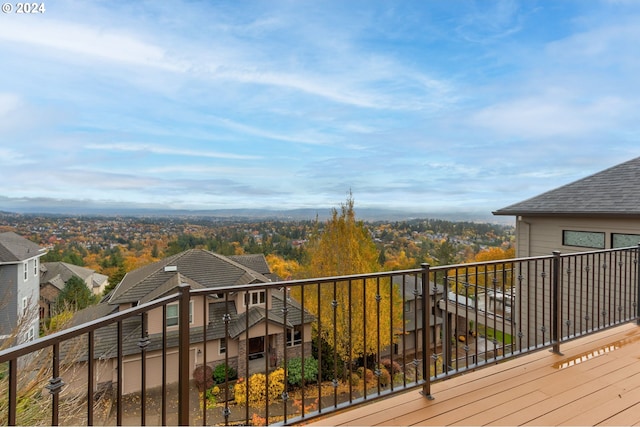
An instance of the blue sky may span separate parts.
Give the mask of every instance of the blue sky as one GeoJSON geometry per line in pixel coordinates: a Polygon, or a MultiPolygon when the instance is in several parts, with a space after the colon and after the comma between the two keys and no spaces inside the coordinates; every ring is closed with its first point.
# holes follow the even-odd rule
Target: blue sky
{"type": "Polygon", "coordinates": [[[634,1],[263,1],[52,1],[46,1],[44,14],[0,14],[0,206],[44,200],[184,209],[333,207],[342,203],[351,189],[357,207],[378,207],[430,212],[490,212],[640,155],[640,2],[634,1]]]}

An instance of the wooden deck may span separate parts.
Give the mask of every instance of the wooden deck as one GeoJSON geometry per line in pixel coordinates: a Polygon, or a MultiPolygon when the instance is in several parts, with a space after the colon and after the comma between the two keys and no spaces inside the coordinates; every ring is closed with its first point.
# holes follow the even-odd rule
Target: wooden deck
{"type": "Polygon", "coordinates": [[[443,381],[434,383],[431,389],[434,400],[428,400],[416,391],[407,392],[316,420],[315,425],[534,425],[542,426],[557,425],[640,425],[640,327],[630,323],[561,345],[562,356],[543,350],[443,381]]]}

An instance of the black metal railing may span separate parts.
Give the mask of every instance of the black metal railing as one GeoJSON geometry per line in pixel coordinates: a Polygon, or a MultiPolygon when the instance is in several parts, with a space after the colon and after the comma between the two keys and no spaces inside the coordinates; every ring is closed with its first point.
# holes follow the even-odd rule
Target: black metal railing
{"type": "Polygon", "coordinates": [[[629,248],[538,257],[433,267],[424,263],[420,269],[205,289],[180,285],[177,293],[113,313],[0,352],[0,421],[4,424],[138,425],[295,424],[340,409],[414,388],[431,397],[431,382],[541,348],[559,352],[561,342],[640,318],[638,303],[640,246],[629,248]]]}

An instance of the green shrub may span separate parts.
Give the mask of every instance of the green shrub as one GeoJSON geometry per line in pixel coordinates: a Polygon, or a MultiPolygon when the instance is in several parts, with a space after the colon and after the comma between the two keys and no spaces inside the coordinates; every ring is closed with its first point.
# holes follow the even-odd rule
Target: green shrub
{"type": "Polygon", "coordinates": [[[227,366],[225,363],[221,363],[214,368],[213,373],[213,379],[215,383],[220,384],[225,382],[225,373],[227,376],[229,381],[235,380],[237,378],[237,374],[236,370],[232,367],[227,366]]]}
{"type": "MultiPolygon", "coordinates": [[[[303,382],[302,379],[302,360],[299,356],[291,359],[287,361],[288,371],[287,369],[288,377],[288,383],[293,386],[301,386],[303,382]]],[[[308,357],[304,359],[304,379],[306,383],[312,383],[317,381],[318,371],[318,363],[316,359],[312,357],[308,357]]]]}

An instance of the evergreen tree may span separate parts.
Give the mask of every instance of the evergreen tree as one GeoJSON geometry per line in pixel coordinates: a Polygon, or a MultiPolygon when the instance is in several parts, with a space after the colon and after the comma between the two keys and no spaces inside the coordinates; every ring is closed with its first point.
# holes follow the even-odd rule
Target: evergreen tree
{"type": "Polygon", "coordinates": [[[83,280],[76,276],[72,276],[65,284],[56,301],[56,311],[59,312],[66,309],[70,309],[76,311],[83,309],[97,302],[97,298],[88,288],[83,280]]]}

